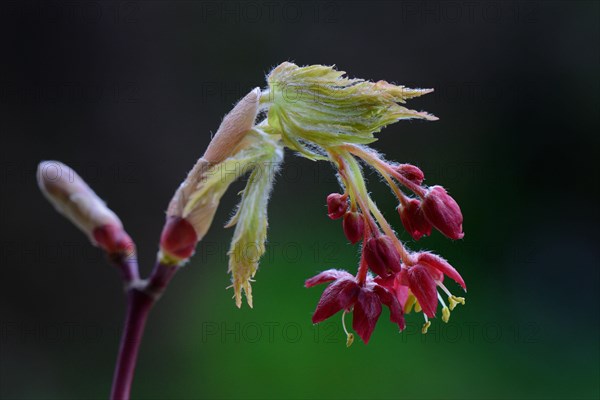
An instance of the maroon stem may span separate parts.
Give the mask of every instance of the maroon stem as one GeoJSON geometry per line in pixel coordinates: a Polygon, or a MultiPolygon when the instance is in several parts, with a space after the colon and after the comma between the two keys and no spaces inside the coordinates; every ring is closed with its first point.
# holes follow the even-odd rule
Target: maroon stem
{"type": "Polygon", "coordinates": [[[116,266],[120,271],[122,275],[123,280],[126,285],[130,285],[135,282],[139,280],[139,276],[137,260],[135,253],[131,254],[119,254],[111,258],[112,264],[116,266]]]}
{"type": "Polygon", "coordinates": [[[357,273],[357,279],[358,283],[362,286],[365,282],[367,277],[368,270],[368,266],[365,257],[365,253],[364,248],[370,235],[369,231],[368,226],[365,226],[365,229],[363,241],[363,247],[361,253],[359,269],[357,273]]]}
{"type": "Polygon", "coordinates": [[[178,266],[168,266],[158,263],[155,267],[148,282],[133,282],[128,290],[128,303],[126,319],[114,375],[110,400],[129,400],[139,349],[150,310],[162,293],[177,270],[178,266]]]}
{"type": "Polygon", "coordinates": [[[155,302],[154,298],[141,290],[136,288],[131,288],[128,294],[128,307],[124,331],[122,337],[113,381],[113,385],[110,398],[113,400],[128,400],[130,396],[130,392],[136,364],[138,352],[149,312],[155,302]]]}

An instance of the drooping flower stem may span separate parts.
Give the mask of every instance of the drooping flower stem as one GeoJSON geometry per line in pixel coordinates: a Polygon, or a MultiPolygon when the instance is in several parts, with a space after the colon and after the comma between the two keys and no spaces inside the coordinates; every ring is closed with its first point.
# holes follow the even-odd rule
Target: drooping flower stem
{"type": "Polygon", "coordinates": [[[369,211],[368,202],[365,200],[369,198],[361,171],[353,156],[347,152],[343,151],[342,153],[330,153],[338,165],[339,173],[347,189],[350,193],[350,197],[352,210],[356,210],[354,204],[357,203],[361,210],[365,219],[365,224],[369,229],[365,229],[367,233],[370,228],[373,233],[378,232],[379,228],[369,211]]]}
{"type": "Polygon", "coordinates": [[[408,198],[393,181],[389,174],[388,174],[377,166],[375,167],[380,174],[386,181],[400,202],[400,204],[404,207],[406,206],[408,202],[408,198]]]}
{"type": "MultiPolygon", "coordinates": [[[[359,285],[363,285],[365,282],[367,277],[368,269],[368,265],[365,258],[364,253],[364,251],[362,251],[360,260],[359,269],[357,275],[357,281],[359,285]]],[[[368,231],[369,230],[365,230],[365,243],[369,234],[368,231]]]]}
{"type": "Polygon", "coordinates": [[[425,191],[423,188],[411,181],[393,169],[390,164],[387,163],[380,158],[373,152],[365,150],[359,146],[353,145],[345,145],[344,149],[356,155],[370,164],[373,165],[391,175],[403,185],[420,197],[424,197],[425,191]]]}
{"type": "Polygon", "coordinates": [[[376,164],[371,166],[376,169],[379,174],[384,178],[386,182],[400,202],[403,208],[408,204],[409,199],[402,191],[387,172],[387,171],[383,169],[381,165],[376,164]]]}
{"type": "Polygon", "coordinates": [[[371,199],[369,197],[369,204],[371,211],[374,215],[379,224],[386,235],[392,239],[394,246],[400,255],[403,262],[409,265],[414,264],[414,261],[409,253],[405,248],[398,238],[396,237],[395,233],[390,225],[371,199]]]}
{"type": "MultiPolygon", "coordinates": [[[[392,241],[395,247],[402,259],[402,261],[410,265],[414,263],[410,255],[401,242],[397,238],[393,229],[379,210],[374,202],[367,193],[366,187],[363,176],[358,163],[351,154],[347,153],[347,157],[343,158],[350,173],[348,179],[350,183],[359,188],[357,191],[362,195],[357,199],[364,213],[368,216],[369,220],[373,220],[373,216],[383,231],[392,241]]],[[[377,226],[374,221],[373,225],[377,226]]]]}
{"type": "Polygon", "coordinates": [[[350,176],[348,176],[348,167],[343,158],[339,155],[333,152],[330,152],[330,155],[337,165],[337,170],[338,168],[340,178],[343,183],[345,191],[348,193],[350,202],[350,208],[353,212],[357,210],[357,198],[359,198],[358,190],[352,181],[350,176]]]}

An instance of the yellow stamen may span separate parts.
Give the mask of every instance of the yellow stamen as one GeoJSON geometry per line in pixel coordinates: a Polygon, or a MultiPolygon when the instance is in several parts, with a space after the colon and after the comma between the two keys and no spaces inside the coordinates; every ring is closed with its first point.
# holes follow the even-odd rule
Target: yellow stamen
{"type": "Polygon", "coordinates": [[[447,308],[449,307],[443,307],[442,312],[442,320],[446,323],[448,323],[450,316],[450,310],[447,308]]]}
{"type": "Polygon", "coordinates": [[[352,333],[348,333],[347,335],[347,339],[346,346],[349,348],[353,343],[354,339],[354,335],[352,333]]]}
{"type": "Polygon", "coordinates": [[[422,311],[422,309],[419,303],[418,302],[417,300],[414,307],[415,312],[417,312],[417,313],[422,311]]]}
{"type": "Polygon", "coordinates": [[[404,313],[406,314],[410,313],[412,309],[416,302],[416,298],[411,294],[412,295],[409,295],[406,301],[404,308],[404,313]]]}
{"type": "Polygon", "coordinates": [[[431,321],[425,321],[427,322],[423,325],[422,330],[422,334],[426,334],[431,324],[431,321]]]}
{"type": "Polygon", "coordinates": [[[461,297],[457,297],[457,296],[452,295],[448,298],[450,306],[450,310],[454,310],[454,309],[459,303],[463,305],[465,305],[465,298],[461,297]]]}
{"type": "Polygon", "coordinates": [[[354,336],[353,333],[349,333],[346,327],[345,322],[345,316],[347,312],[346,310],[345,310],[342,315],[342,321],[343,329],[347,336],[346,346],[348,348],[352,345],[354,340],[354,336]]]}

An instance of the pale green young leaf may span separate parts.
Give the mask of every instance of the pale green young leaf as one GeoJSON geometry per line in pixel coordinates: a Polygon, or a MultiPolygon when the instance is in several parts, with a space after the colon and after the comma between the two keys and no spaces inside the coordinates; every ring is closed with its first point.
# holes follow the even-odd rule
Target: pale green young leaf
{"type": "Polygon", "coordinates": [[[325,158],[314,147],[326,148],[346,144],[367,144],[376,140],[373,134],[379,131],[384,127],[399,120],[412,118],[434,120],[438,118],[428,114],[408,109],[396,103],[404,103],[409,99],[431,92],[431,89],[411,89],[382,81],[374,82],[344,77],[345,72],[336,70],[332,67],[317,65],[302,67],[286,62],[275,68],[267,78],[269,86],[267,91],[263,92],[261,102],[269,107],[268,123],[271,130],[281,134],[285,145],[311,159],[320,159],[325,158]]]}

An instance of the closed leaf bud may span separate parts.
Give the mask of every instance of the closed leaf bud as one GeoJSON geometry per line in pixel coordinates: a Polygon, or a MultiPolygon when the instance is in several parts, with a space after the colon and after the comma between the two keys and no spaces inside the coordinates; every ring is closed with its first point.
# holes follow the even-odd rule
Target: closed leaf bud
{"type": "Polygon", "coordinates": [[[459,206],[456,202],[446,191],[442,186],[434,186],[428,189],[425,195],[421,206],[425,216],[430,223],[444,235],[451,239],[460,239],[464,237],[462,229],[463,217],[459,206]]]}
{"type": "Polygon", "coordinates": [[[363,250],[365,259],[368,265],[373,272],[382,277],[386,277],[401,270],[401,263],[400,256],[389,236],[381,235],[380,236],[371,238],[367,241],[363,250]]]}
{"type": "MultiPolygon", "coordinates": [[[[250,135],[258,110],[260,91],[257,87],[238,102],[231,112],[225,116],[217,132],[208,147],[202,158],[198,160],[179,187],[168,205],[167,218],[163,232],[164,244],[161,240],[161,247],[164,251],[162,256],[167,255],[183,260],[182,254],[193,254],[193,248],[189,249],[190,243],[184,242],[179,246],[171,241],[180,235],[189,241],[193,237],[187,225],[183,228],[185,222],[193,228],[195,234],[194,245],[203,238],[211,225],[221,198],[231,183],[246,171],[247,165],[253,161],[250,147],[261,148],[258,144],[250,143],[250,137],[255,140],[256,135],[250,135]]],[[[168,258],[165,262],[174,262],[168,258]]]]}
{"type": "Polygon", "coordinates": [[[327,199],[328,213],[329,218],[334,220],[343,217],[346,213],[348,209],[347,195],[342,195],[338,193],[333,193],[328,195],[327,199]]]}
{"type": "Polygon", "coordinates": [[[59,161],[43,161],[38,166],[37,179],[40,189],[47,199],[52,203],[56,210],[67,218],[82,231],[86,234],[92,243],[102,248],[109,253],[123,253],[133,251],[134,245],[130,238],[124,230],[121,221],[113,211],[109,209],[106,205],[74,170],[59,161]]]}
{"type": "Polygon", "coordinates": [[[398,209],[402,223],[407,232],[416,240],[418,240],[423,236],[427,236],[431,234],[432,226],[430,222],[426,219],[421,207],[421,203],[418,199],[412,198],[405,205],[401,205],[398,209]]]}
{"type": "Polygon", "coordinates": [[[239,101],[235,106],[224,118],[216,133],[209,144],[202,158],[213,164],[219,163],[236,152],[245,135],[254,125],[255,120],[258,113],[259,101],[261,92],[259,88],[255,88],[239,101]]]}
{"type": "Polygon", "coordinates": [[[349,212],[345,214],[343,221],[343,229],[346,236],[349,241],[353,244],[358,243],[361,239],[363,235],[364,229],[364,222],[363,215],[359,212],[349,212]]]}

